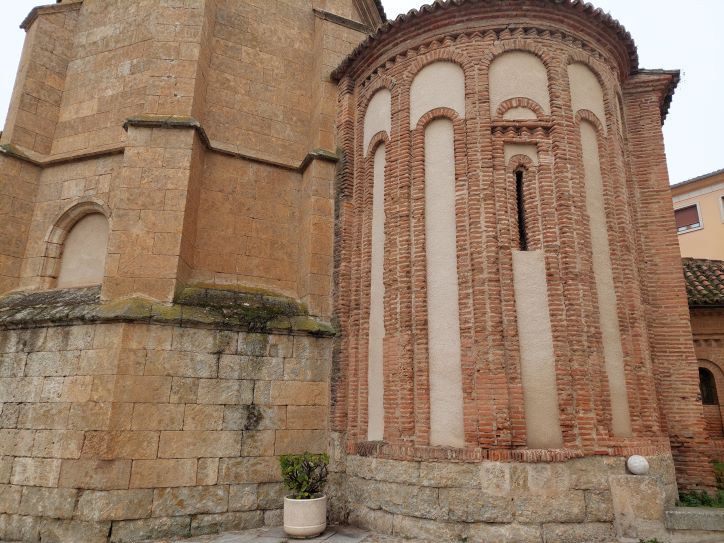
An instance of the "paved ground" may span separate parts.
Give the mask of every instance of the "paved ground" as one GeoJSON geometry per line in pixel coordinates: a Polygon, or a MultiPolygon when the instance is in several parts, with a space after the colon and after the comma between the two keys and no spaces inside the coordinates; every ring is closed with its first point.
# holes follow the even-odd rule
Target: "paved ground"
{"type": "Polygon", "coordinates": [[[302,540],[294,540],[285,535],[281,527],[262,528],[238,532],[230,532],[222,534],[195,537],[188,539],[177,539],[156,541],[152,543],[283,543],[299,541],[306,543],[426,543],[420,540],[412,540],[372,534],[353,527],[343,526],[330,526],[326,532],[317,538],[302,540]]]}

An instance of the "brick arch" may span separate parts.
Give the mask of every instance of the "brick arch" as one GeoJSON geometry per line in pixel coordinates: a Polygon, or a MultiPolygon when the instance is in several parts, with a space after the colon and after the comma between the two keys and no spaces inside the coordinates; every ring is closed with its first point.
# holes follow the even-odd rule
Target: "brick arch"
{"type": "MultiPolygon", "coordinates": [[[[451,62],[458,65],[462,70],[467,83],[475,66],[474,62],[463,53],[455,48],[455,43],[444,43],[436,42],[440,44],[440,48],[432,48],[426,52],[418,54],[414,51],[408,51],[408,57],[417,57],[404,73],[404,81],[409,88],[412,82],[419,72],[426,67],[437,62],[451,62]]],[[[435,45],[434,41],[431,46],[435,45]]]]}
{"type": "MultiPolygon", "coordinates": [[[[605,130],[602,121],[597,118],[599,117],[589,110],[585,109],[581,109],[575,114],[576,122],[579,124],[584,121],[587,121],[592,124],[595,128],[597,132],[599,139],[599,146],[601,143],[601,138],[605,138],[605,130]]],[[[601,160],[605,157],[601,156],[600,158],[601,160]]]]}
{"type": "Polygon", "coordinates": [[[98,213],[103,214],[110,223],[111,211],[107,204],[98,198],[89,198],[84,200],[77,202],[59,214],[53,222],[44,240],[45,248],[40,276],[42,288],[49,288],[53,286],[53,281],[58,275],[64,243],[70,231],[77,222],[87,215],[98,213]]]}
{"type": "MultiPolygon", "coordinates": [[[[392,94],[397,82],[391,77],[381,74],[375,74],[368,84],[362,87],[359,99],[358,100],[358,111],[362,112],[366,112],[368,106],[373,97],[381,90],[386,89],[392,94]]],[[[360,117],[364,118],[364,114],[360,117]]]]}
{"type": "Polygon", "coordinates": [[[496,114],[497,117],[503,117],[508,110],[515,108],[526,108],[532,110],[539,119],[547,116],[540,105],[536,101],[526,97],[514,97],[501,102],[497,109],[496,114]]]}
{"type": "Polygon", "coordinates": [[[522,168],[526,171],[530,171],[537,167],[530,158],[530,157],[524,154],[517,154],[512,156],[508,162],[505,167],[508,173],[513,173],[517,171],[522,168]]]}
{"type": "Polygon", "coordinates": [[[451,108],[443,107],[438,107],[427,112],[420,118],[415,128],[415,131],[419,131],[423,129],[431,122],[436,119],[445,118],[451,120],[455,126],[460,123],[463,119],[456,111],[451,108]]]}
{"type": "Polygon", "coordinates": [[[548,73],[548,82],[550,87],[551,74],[551,70],[554,66],[554,62],[545,49],[539,45],[529,42],[535,37],[531,36],[530,38],[526,37],[519,37],[506,40],[488,49],[481,59],[479,66],[483,67],[488,70],[493,61],[498,57],[509,52],[518,51],[530,53],[538,57],[544,65],[548,73]]]}
{"type": "Polygon", "coordinates": [[[366,151],[367,152],[366,157],[367,158],[373,157],[377,149],[380,145],[389,143],[389,135],[384,131],[379,131],[373,135],[366,151]]]}

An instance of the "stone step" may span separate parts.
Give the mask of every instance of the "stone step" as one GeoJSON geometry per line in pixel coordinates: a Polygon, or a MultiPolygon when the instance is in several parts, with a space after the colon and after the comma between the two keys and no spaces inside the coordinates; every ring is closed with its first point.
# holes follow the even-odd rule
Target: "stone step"
{"type": "Polygon", "coordinates": [[[665,511],[665,524],[668,529],[673,530],[724,531],[724,509],[717,508],[695,507],[675,507],[665,511]]]}

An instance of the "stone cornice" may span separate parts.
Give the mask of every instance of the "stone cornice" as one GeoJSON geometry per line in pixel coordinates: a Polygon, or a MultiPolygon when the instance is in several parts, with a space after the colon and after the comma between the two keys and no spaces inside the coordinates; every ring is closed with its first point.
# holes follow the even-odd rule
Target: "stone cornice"
{"type": "Polygon", "coordinates": [[[0,329],[9,329],[119,322],[172,325],[265,333],[279,333],[333,337],[336,332],[328,322],[307,314],[306,308],[294,300],[270,293],[229,291],[199,287],[191,287],[181,291],[173,303],[164,303],[140,297],[125,298],[106,302],[100,301],[100,287],[10,293],[0,298],[0,329]]]}
{"type": "Polygon", "coordinates": [[[335,14],[327,11],[314,8],[313,11],[316,17],[358,32],[366,34],[369,34],[373,29],[367,25],[335,14]]]}
{"type": "Polygon", "coordinates": [[[33,8],[20,25],[20,28],[27,32],[35,21],[40,15],[57,13],[69,11],[76,11],[80,9],[82,2],[81,1],[67,3],[46,5],[33,8]]]}
{"type": "MultiPolygon", "coordinates": [[[[308,152],[301,162],[297,164],[280,162],[242,152],[234,145],[209,139],[207,134],[200,122],[192,117],[180,116],[141,115],[128,118],[123,126],[126,131],[131,126],[151,128],[178,129],[191,129],[195,130],[204,146],[210,151],[294,172],[303,174],[312,162],[319,160],[334,163],[338,162],[339,158],[337,154],[325,149],[314,149],[308,152]]],[[[49,167],[74,161],[125,153],[126,145],[116,145],[100,148],[90,151],[83,151],[49,156],[43,155],[13,144],[1,144],[0,149],[0,155],[9,156],[41,168],[49,167]]]]}

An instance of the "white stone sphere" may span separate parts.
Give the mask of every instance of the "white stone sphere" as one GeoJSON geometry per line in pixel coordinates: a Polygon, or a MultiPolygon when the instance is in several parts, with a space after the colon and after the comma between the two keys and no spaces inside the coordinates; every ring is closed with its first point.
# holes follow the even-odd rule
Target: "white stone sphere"
{"type": "Polygon", "coordinates": [[[626,464],[628,469],[632,474],[637,475],[644,475],[648,473],[649,469],[649,464],[645,457],[638,455],[632,455],[627,459],[626,464]]]}

